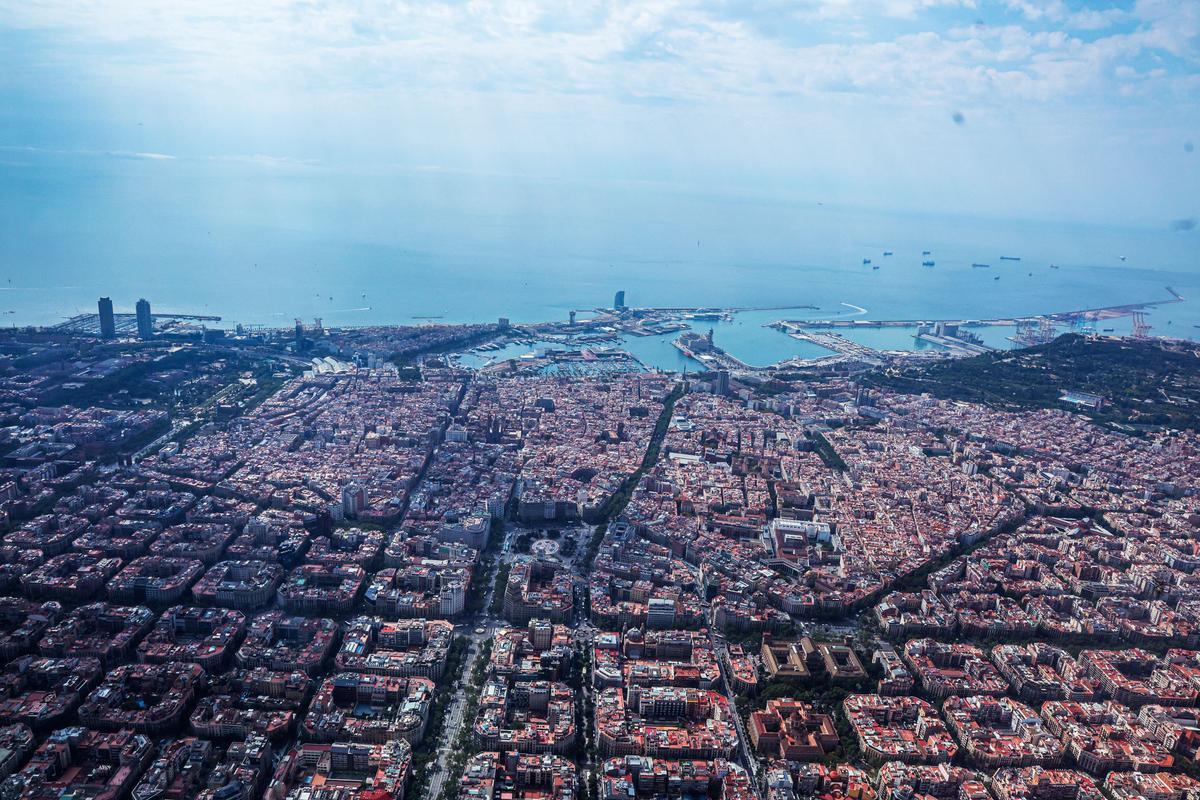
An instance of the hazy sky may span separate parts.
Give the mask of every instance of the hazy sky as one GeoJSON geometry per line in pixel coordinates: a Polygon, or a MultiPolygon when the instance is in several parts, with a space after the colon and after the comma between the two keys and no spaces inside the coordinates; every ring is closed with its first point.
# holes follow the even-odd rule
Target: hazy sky
{"type": "Polygon", "coordinates": [[[888,208],[1161,224],[1200,214],[1200,0],[1161,0],[1088,4],[1058,0],[820,0],[591,2],[587,0],[459,2],[364,2],[217,0],[0,0],[0,162],[29,153],[255,162],[266,169],[299,161],[317,168],[444,170],[663,184],[681,189],[795,197],[888,208]]]}

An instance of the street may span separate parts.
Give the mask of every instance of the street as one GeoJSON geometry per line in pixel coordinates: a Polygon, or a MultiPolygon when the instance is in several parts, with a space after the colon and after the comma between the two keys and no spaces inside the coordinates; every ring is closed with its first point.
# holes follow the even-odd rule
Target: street
{"type": "Polygon", "coordinates": [[[480,612],[459,623],[468,629],[463,634],[469,641],[468,655],[459,673],[445,689],[454,694],[447,709],[441,732],[437,742],[437,758],[429,768],[434,772],[427,785],[425,800],[436,800],[440,796],[448,776],[448,763],[453,744],[464,724],[472,724],[473,720],[465,720],[466,701],[463,693],[464,683],[473,672],[481,652],[481,644],[490,639],[504,623],[491,615],[490,608],[496,589],[496,582],[500,563],[510,563],[512,559],[511,544],[515,531],[507,530],[498,555],[496,568],[491,573],[480,612]]]}

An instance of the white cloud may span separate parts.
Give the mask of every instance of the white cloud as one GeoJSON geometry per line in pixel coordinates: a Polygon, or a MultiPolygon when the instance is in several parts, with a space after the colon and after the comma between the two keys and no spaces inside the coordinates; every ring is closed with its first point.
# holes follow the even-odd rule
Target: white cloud
{"type": "Polygon", "coordinates": [[[0,75],[0,124],[13,118],[12,89],[25,99],[52,92],[48,116],[82,132],[70,143],[100,152],[177,153],[183,170],[200,158],[256,164],[272,169],[395,164],[457,174],[584,175],[677,182],[705,180],[794,190],[808,180],[832,197],[841,192],[875,200],[884,184],[893,195],[956,208],[963,186],[997,186],[995,207],[1009,208],[1039,190],[1052,213],[1085,197],[1140,212],[1156,204],[1182,215],[1159,189],[1194,196],[1194,174],[1163,164],[1163,152],[1178,153],[1197,125],[1198,4],[1142,0],[1130,10],[998,0],[784,0],[464,0],[453,2],[294,0],[40,0],[37,4],[0,0],[0,24],[17,68],[0,75]],[[1099,164],[1128,164],[1119,180],[1100,177],[1099,164]]]}
{"type": "Polygon", "coordinates": [[[1080,31],[1098,31],[1107,29],[1131,18],[1127,12],[1119,8],[1101,10],[1085,9],[1070,13],[1064,20],[1064,27],[1071,30],[1080,31]]]}
{"type": "Polygon", "coordinates": [[[916,19],[920,13],[937,8],[976,8],[976,0],[818,0],[813,16],[820,18],[841,18],[868,19],[879,15],[896,19],[916,19]]]}
{"type": "Polygon", "coordinates": [[[1069,10],[1066,4],[1061,0],[1006,0],[1007,7],[1018,12],[1028,20],[1037,21],[1043,20],[1060,21],[1068,15],[1069,10]]]}
{"type": "MultiPolygon", "coordinates": [[[[566,4],[528,0],[470,0],[466,2],[319,2],[207,0],[112,0],[106,4],[53,0],[32,4],[0,0],[0,18],[10,27],[42,30],[62,39],[66,47],[29,54],[31,58],[74,69],[93,47],[97,56],[79,74],[94,74],[108,81],[175,80],[266,89],[284,85],[289,91],[376,90],[405,92],[499,90],[693,102],[716,96],[856,91],[877,92],[889,100],[1004,101],[996,92],[1013,92],[1017,98],[1046,100],[1104,91],[1103,79],[1118,62],[1157,50],[1182,58],[1195,58],[1197,17],[1194,5],[1142,0],[1135,10],[1138,30],[1081,41],[1066,31],[1102,31],[1128,15],[1119,9],[1073,11],[1062,1],[1003,0],[1031,26],[928,27],[923,33],[887,31],[884,17],[919,23],[930,9],[965,12],[964,24],[976,13],[973,0],[820,0],[797,6],[668,0],[566,4]],[[830,26],[826,41],[796,42],[769,30],[825,20],[830,26]]],[[[1168,87],[1179,75],[1168,73],[1155,78],[1168,87]]]]}

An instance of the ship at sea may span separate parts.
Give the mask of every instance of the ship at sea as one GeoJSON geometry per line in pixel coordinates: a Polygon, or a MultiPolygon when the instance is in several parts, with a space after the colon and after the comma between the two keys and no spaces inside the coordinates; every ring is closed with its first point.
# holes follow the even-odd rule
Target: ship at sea
{"type": "Polygon", "coordinates": [[[1006,261],[1020,261],[1022,257],[1014,256],[1006,256],[1002,255],[999,260],[1006,261]]]}
{"type": "Polygon", "coordinates": [[[990,268],[991,264],[981,263],[972,263],[972,268],[990,268]]]}
{"type": "Polygon", "coordinates": [[[869,258],[865,258],[861,261],[863,265],[867,265],[871,264],[871,259],[869,258]]]}
{"type": "Polygon", "coordinates": [[[922,266],[927,267],[931,267],[935,266],[935,261],[931,260],[922,260],[922,266]]]}
{"type": "Polygon", "coordinates": [[[893,251],[888,250],[890,251],[885,251],[883,252],[883,256],[888,257],[886,256],[891,256],[893,255],[893,251]]]}
{"type": "Polygon", "coordinates": [[[923,250],[922,253],[923,256],[926,256],[931,254],[931,251],[927,250],[923,250]]]}

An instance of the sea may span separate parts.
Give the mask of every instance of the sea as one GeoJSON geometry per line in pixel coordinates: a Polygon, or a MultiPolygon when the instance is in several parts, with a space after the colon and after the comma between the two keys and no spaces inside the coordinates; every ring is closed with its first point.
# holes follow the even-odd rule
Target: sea
{"type": "MultiPolygon", "coordinates": [[[[795,196],[633,182],[578,181],[403,167],[341,167],[263,159],[184,159],[108,153],[53,153],[0,149],[0,325],[51,325],[79,313],[95,313],[97,297],[110,295],[118,312],[131,312],[138,298],[147,298],[156,312],[220,315],[220,328],[239,324],[283,327],[320,317],[325,327],[566,319],[570,311],[612,305],[615,292],[624,289],[628,306],[744,308],[731,321],[694,323],[695,330],[713,329],[716,343],[747,363],[763,366],[792,356],[817,357],[829,352],[766,327],[778,319],[989,319],[1171,299],[1170,287],[1186,301],[1153,307],[1145,316],[1153,334],[1200,339],[1200,230],[1153,222],[1106,225],[1025,220],[1015,207],[1011,219],[911,212],[850,206],[796,192],[795,196]]],[[[667,337],[629,337],[621,344],[649,365],[676,370],[688,364],[667,337]]],[[[851,330],[846,335],[874,348],[924,348],[909,328],[851,330]]],[[[974,329],[992,346],[1008,348],[1012,327],[974,329]]],[[[1096,328],[1127,334],[1133,321],[1126,318],[1094,323],[1096,328]]]]}

